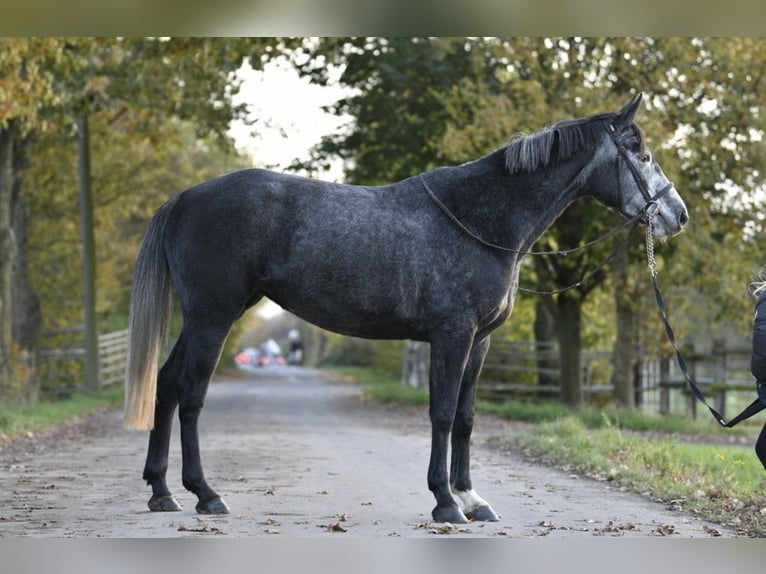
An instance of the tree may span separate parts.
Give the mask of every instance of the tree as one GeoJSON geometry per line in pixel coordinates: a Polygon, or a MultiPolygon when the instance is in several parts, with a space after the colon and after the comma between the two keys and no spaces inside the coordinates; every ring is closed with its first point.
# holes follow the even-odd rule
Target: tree
{"type": "MultiPolygon", "coordinates": [[[[311,62],[329,59],[346,65],[341,81],[358,90],[358,94],[339,103],[335,112],[351,114],[356,120],[351,132],[328,137],[317,150],[316,159],[334,155],[349,160],[349,181],[368,184],[399,179],[442,163],[458,163],[472,159],[506,143],[513,133],[536,130],[553,120],[580,115],[582,108],[596,110],[603,106],[602,94],[593,94],[569,79],[570,72],[581,78],[586,72],[574,68],[584,61],[575,57],[578,46],[565,41],[553,42],[545,39],[483,40],[470,39],[368,38],[319,44],[300,68],[321,81],[325,78],[311,62]]],[[[585,298],[604,278],[597,278],[578,291],[560,294],[548,308],[555,319],[560,339],[563,399],[574,406],[581,404],[580,375],[580,309],[585,298]]],[[[574,246],[604,229],[606,216],[579,204],[567,211],[558,225],[543,240],[547,248],[574,246]]],[[[603,249],[549,262],[544,266],[552,275],[538,280],[553,285],[574,283],[603,256],[603,249]]]]}
{"type": "MultiPolygon", "coordinates": [[[[36,131],[43,131],[48,127],[43,115],[45,109],[56,104],[58,98],[48,68],[56,65],[61,61],[60,43],[53,39],[36,38],[32,39],[0,39],[0,103],[0,399],[14,399],[24,396],[24,383],[28,376],[29,356],[35,343],[33,334],[39,330],[39,318],[34,311],[34,297],[21,297],[22,303],[28,305],[32,311],[27,318],[14,310],[14,266],[24,265],[26,259],[19,249],[24,248],[25,233],[22,225],[25,210],[21,197],[21,181],[15,170],[24,163],[22,152],[30,135],[36,131]],[[18,326],[28,319],[29,327],[26,332],[18,326]]],[[[16,283],[16,295],[26,284],[24,271],[16,283]]]]}
{"type": "MultiPolygon", "coordinates": [[[[15,228],[15,237],[27,237],[25,217],[13,217],[27,212],[30,201],[43,209],[33,211],[30,220],[54,212],[53,206],[66,206],[74,170],[65,150],[73,149],[72,128],[76,117],[90,116],[93,135],[105,134],[103,144],[93,155],[112,154],[109,169],[124,176],[110,189],[100,188],[101,166],[94,164],[97,206],[121,198],[121,215],[114,201],[114,221],[125,219],[134,230],[141,230],[134,217],[145,221],[148,199],[129,185],[136,182],[138,165],[124,162],[131,155],[124,150],[161,153],[168,156],[173,145],[212,146],[232,149],[226,134],[231,120],[244,114],[244,106],[234,106],[231,99],[239,87],[233,73],[247,56],[258,66],[262,56],[281,47],[281,40],[201,39],[153,39],[141,38],[115,39],[68,38],[32,39],[4,39],[0,51],[0,90],[7,105],[0,105],[0,139],[5,167],[0,185],[0,241],[3,245],[0,270],[0,394],[12,399],[19,388],[32,386],[34,377],[27,371],[20,382],[12,383],[13,358],[36,353],[36,337],[12,338],[11,316],[19,317],[18,324],[29,325],[35,314],[24,310],[22,303],[37,300],[30,281],[18,280],[13,300],[10,295],[13,280],[41,274],[26,272],[27,261],[39,259],[37,252],[28,257],[23,243],[14,242],[10,229],[15,228]],[[45,164],[39,160],[47,156],[68,163],[45,164]],[[109,149],[118,141],[127,147],[121,150],[109,149]],[[22,165],[29,165],[22,173],[13,169],[22,165]],[[187,127],[193,125],[190,143],[187,127]],[[26,348],[17,347],[22,339],[26,348]]],[[[44,240],[60,255],[66,249],[69,256],[59,265],[69,271],[79,243],[76,239],[65,246],[49,234],[44,240]]],[[[58,301],[78,300],[79,284],[75,281],[51,288],[58,301]]],[[[56,221],[57,231],[71,230],[71,218],[56,221]]],[[[146,177],[143,184],[150,187],[158,182],[146,177]]],[[[139,153],[132,155],[148,163],[147,156],[139,153]]],[[[164,189],[165,194],[180,190],[177,186],[164,189]]],[[[31,234],[32,241],[42,240],[35,232],[31,234]]],[[[42,300],[43,311],[52,304],[42,300]]],[[[124,294],[129,278],[119,289],[124,294]]],[[[54,323],[59,317],[48,317],[54,323]]]]}
{"type": "MultiPolygon", "coordinates": [[[[721,289],[721,282],[752,261],[752,244],[743,243],[743,229],[760,229],[761,222],[747,214],[753,194],[736,192],[737,206],[730,202],[732,182],[743,181],[752,188],[762,186],[764,156],[758,128],[762,101],[763,40],[744,39],[628,38],[517,38],[513,39],[421,38],[359,38],[322,41],[307,45],[296,60],[299,70],[319,81],[326,81],[327,62],[346,66],[340,81],[358,91],[334,108],[356,118],[351,130],[325,139],[313,157],[320,162],[334,155],[348,161],[350,182],[373,184],[400,178],[439,164],[466,161],[506,142],[513,133],[535,131],[552,121],[620,108],[637,90],[647,90],[646,109],[639,118],[657,158],[689,203],[695,240],[673,240],[659,252],[660,271],[673,281],[705,289],[721,309],[731,309],[743,282],[721,289]],[[711,266],[719,254],[729,273],[712,272],[711,266]],[[686,261],[684,266],[666,264],[672,259],[686,261]]],[[[582,318],[584,305],[605,286],[613,289],[616,321],[613,374],[620,404],[633,405],[632,364],[642,350],[636,348],[660,337],[638,318],[652,308],[638,239],[617,252],[611,267],[616,272],[596,274],[585,287],[546,300],[558,334],[561,355],[563,400],[574,407],[582,403],[580,358],[583,332],[588,329],[582,318]]],[[[614,226],[613,216],[585,201],[573,204],[537,244],[542,249],[572,248],[614,226]]],[[[562,259],[548,257],[522,274],[551,289],[574,283],[616,249],[614,245],[603,245],[562,259]]]]}
{"type": "MultiPolygon", "coordinates": [[[[339,82],[353,89],[354,93],[336,104],[332,110],[339,115],[349,115],[354,118],[352,130],[327,136],[313,152],[310,163],[322,165],[337,157],[346,161],[346,182],[368,185],[382,184],[402,179],[418,172],[450,161],[449,152],[441,146],[450,120],[449,97],[458,87],[462,78],[480,78],[485,84],[498,85],[493,69],[485,65],[481,40],[471,43],[461,39],[385,38],[339,38],[308,42],[292,55],[292,60],[300,72],[321,83],[328,82],[328,63],[344,68],[339,82]]],[[[412,366],[412,371],[423,386],[428,382],[421,376],[427,372],[427,351],[425,343],[407,344],[407,353],[417,364],[412,366]]],[[[368,343],[379,350],[393,347],[400,350],[398,343],[368,343]]],[[[296,165],[305,169],[313,166],[296,165]]]]}

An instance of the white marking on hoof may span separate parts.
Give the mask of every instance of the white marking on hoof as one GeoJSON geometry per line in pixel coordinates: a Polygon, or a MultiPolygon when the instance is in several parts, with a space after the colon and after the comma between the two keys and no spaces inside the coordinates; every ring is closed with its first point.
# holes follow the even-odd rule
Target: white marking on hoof
{"type": "Polygon", "coordinates": [[[457,500],[459,506],[465,515],[470,515],[479,507],[490,505],[483,499],[472,489],[465,491],[456,491],[453,493],[457,500]]]}

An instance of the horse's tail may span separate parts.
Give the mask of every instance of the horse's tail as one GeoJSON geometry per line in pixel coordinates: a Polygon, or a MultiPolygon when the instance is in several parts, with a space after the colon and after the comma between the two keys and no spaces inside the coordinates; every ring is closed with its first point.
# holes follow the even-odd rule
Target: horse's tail
{"type": "Polygon", "coordinates": [[[153,427],[158,375],[158,365],[162,348],[167,338],[170,320],[172,297],[172,285],[163,244],[163,238],[168,216],[179,196],[175,196],[161,207],[148,227],[136,263],[133,280],[129,324],[130,330],[127,363],[124,421],[128,427],[147,431],[153,427]]]}

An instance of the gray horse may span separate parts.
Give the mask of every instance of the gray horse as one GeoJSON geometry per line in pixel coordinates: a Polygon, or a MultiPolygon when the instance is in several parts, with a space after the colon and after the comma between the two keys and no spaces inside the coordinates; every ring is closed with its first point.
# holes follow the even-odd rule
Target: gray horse
{"type": "Polygon", "coordinates": [[[181,428],[183,485],[198,497],[198,513],[227,513],[229,508],[203,477],[197,425],[209,383],[231,325],[264,296],[315,325],[346,335],[380,339],[408,339],[430,342],[431,361],[429,386],[432,439],[427,481],[437,503],[431,514],[435,521],[498,520],[493,508],[473,490],[469,467],[476,385],[492,333],[512,313],[522,256],[573,200],[589,195],[631,219],[653,214],[655,237],[680,234],[689,219],[684,203],[646,148],[642,132],[632,121],[641,101],[640,94],[617,113],[605,113],[555,124],[464,165],[440,168],[382,187],[350,186],[254,169],[228,174],[190,189],[167,201],[149,225],[137,261],[133,283],[125,419],[128,426],[151,430],[144,477],[153,491],[148,507],[162,512],[181,508],[165,484],[172,419],[177,407],[181,428]],[[184,328],[158,374],[158,360],[167,334],[173,290],[180,300],[184,328]],[[450,439],[452,449],[449,470],[447,453],[450,439]]]}

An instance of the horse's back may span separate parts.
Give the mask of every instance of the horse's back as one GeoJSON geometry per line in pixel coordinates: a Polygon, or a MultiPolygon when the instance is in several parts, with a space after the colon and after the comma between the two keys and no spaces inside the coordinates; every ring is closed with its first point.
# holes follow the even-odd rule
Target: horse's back
{"type": "Polygon", "coordinates": [[[215,291],[223,284],[236,300],[250,300],[254,289],[315,323],[326,323],[323,317],[332,314],[340,324],[328,326],[345,331],[343,315],[372,313],[366,309],[376,307],[384,309],[392,317],[406,299],[401,292],[418,279],[418,253],[424,249],[422,237],[427,232],[422,212],[423,197],[404,189],[351,186],[257,169],[232,173],[191,188],[182,194],[173,210],[166,238],[166,249],[177,286],[215,291]],[[376,289],[377,304],[371,301],[370,289],[376,289]]]}

